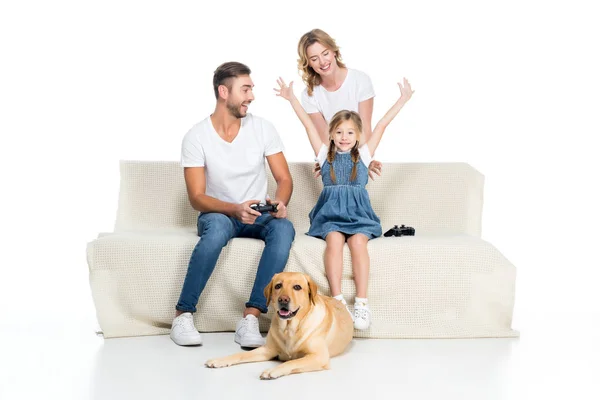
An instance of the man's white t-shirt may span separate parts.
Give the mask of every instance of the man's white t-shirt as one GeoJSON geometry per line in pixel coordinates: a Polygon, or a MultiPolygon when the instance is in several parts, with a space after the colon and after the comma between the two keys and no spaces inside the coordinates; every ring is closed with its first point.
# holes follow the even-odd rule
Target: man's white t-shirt
{"type": "Polygon", "coordinates": [[[238,134],[231,144],[222,139],[214,128],[210,116],[191,128],[184,137],[182,144],[181,157],[181,166],[186,167],[204,167],[206,176],[206,195],[216,198],[222,201],[239,204],[249,200],[258,200],[264,204],[267,193],[267,179],[265,161],[265,157],[284,151],[283,144],[276,130],[272,124],[264,119],[248,113],[241,121],[241,126],[238,134]]]}
{"type": "Polygon", "coordinates": [[[371,80],[369,76],[363,72],[348,68],[347,76],[339,89],[333,92],[329,92],[320,85],[314,87],[313,96],[308,96],[308,91],[306,87],[302,93],[301,102],[303,107],[308,114],[317,113],[321,113],[328,125],[335,113],[341,110],[349,110],[358,112],[359,103],[375,96],[375,94],[371,80]]]}

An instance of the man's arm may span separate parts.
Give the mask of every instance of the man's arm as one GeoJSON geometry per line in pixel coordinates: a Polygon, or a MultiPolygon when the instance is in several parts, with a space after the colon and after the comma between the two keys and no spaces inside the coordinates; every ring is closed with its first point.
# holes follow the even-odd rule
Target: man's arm
{"type": "Polygon", "coordinates": [[[274,202],[282,202],[286,207],[292,195],[293,185],[291,176],[287,162],[282,152],[279,152],[266,157],[270,168],[277,185],[274,202]]]}
{"type": "Polygon", "coordinates": [[[250,208],[249,205],[260,202],[257,200],[250,200],[240,204],[228,203],[205,194],[206,184],[205,170],[204,167],[184,167],[184,174],[188,196],[190,203],[195,210],[202,212],[217,212],[237,219],[246,224],[253,224],[256,218],[262,214],[250,208]]]}
{"type": "Polygon", "coordinates": [[[190,203],[195,210],[202,212],[218,212],[230,216],[234,216],[237,206],[236,204],[221,201],[205,194],[206,186],[205,167],[186,167],[184,170],[184,174],[188,196],[190,203]]]}

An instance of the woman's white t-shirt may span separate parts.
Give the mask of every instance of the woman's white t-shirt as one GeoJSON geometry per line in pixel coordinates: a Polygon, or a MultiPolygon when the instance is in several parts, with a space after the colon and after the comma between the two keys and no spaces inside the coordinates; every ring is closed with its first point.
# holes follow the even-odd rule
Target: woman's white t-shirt
{"type": "Polygon", "coordinates": [[[341,110],[349,110],[358,112],[359,103],[375,96],[375,94],[371,80],[366,73],[356,70],[348,68],[348,72],[346,77],[339,89],[333,92],[329,92],[320,85],[314,87],[313,96],[308,96],[307,88],[302,92],[301,101],[303,107],[308,114],[317,113],[321,113],[328,125],[334,114],[341,110]]]}

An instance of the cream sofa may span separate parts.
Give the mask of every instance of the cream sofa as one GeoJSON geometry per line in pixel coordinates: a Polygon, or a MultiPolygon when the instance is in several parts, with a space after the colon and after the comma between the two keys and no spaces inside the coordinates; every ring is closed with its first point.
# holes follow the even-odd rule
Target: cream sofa
{"type": "MultiPolygon", "coordinates": [[[[367,185],[374,209],[381,219],[384,232],[397,223],[416,228],[415,237],[381,237],[368,242],[371,261],[369,296],[372,313],[372,326],[367,331],[355,331],[355,337],[386,338],[434,338],[513,337],[519,333],[511,328],[515,291],[515,267],[491,244],[481,239],[481,222],[484,176],[466,163],[385,163],[382,176],[367,185]]],[[[189,206],[182,169],[177,162],[150,162],[122,161],[120,165],[121,181],[116,225],[113,233],[104,233],[88,244],[87,253],[91,288],[101,330],[106,338],[126,336],[168,334],[191,252],[198,240],[196,229],[197,212],[189,206]]],[[[264,243],[255,239],[235,238],[223,250],[214,272],[201,296],[194,320],[199,332],[233,331],[247,301],[264,243]]],[[[312,178],[312,163],[289,163],[295,188],[288,209],[289,218],[295,227],[296,233],[286,270],[304,272],[314,279],[322,294],[330,295],[323,265],[325,241],[305,235],[309,227],[308,214],[318,197],[322,186],[320,179],[312,178]]],[[[347,300],[352,300],[355,294],[349,249],[345,247],[344,254],[343,293],[347,300]]],[[[260,318],[261,331],[267,332],[271,310],[260,318]]],[[[274,181],[269,174],[269,194],[274,197],[274,181]]]]}

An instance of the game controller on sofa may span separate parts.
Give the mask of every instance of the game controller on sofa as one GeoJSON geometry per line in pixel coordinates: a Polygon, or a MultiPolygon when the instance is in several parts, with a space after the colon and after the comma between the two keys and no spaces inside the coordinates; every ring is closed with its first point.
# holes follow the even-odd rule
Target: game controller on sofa
{"type": "Polygon", "coordinates": [[[411,227],[406,227],[405,225],[401,225],[399,228],[397,225],[393,225],[395,226],[384,233],[385,238],[386,237],[397,236],[395,237],[402,236],[414,236],[415,234],[415,229],[411,227]]]}
{"type": "Polygon", "coordinates": [[[275,204],[269,204],[257,203],[259,204],[254,204],[250,205],[250,208],[261,213],[273,212],[277,212],[277,205],[275,204]]]}

